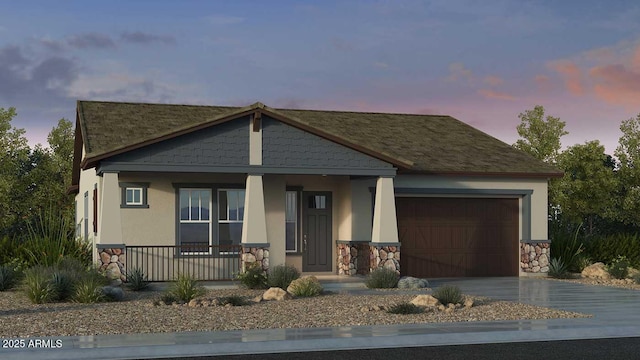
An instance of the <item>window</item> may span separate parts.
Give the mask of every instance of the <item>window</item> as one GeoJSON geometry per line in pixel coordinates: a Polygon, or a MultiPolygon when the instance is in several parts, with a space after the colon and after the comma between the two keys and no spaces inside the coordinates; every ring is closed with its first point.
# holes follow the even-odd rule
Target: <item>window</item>
{"type": "Polygon", "coordinates": [[[298,252],[298,191],[286,191],[286,208],[285,210],[286,216],[285,220],[286,224],[286,252],[298,252]]]}
{"type": "Polygon", "coordinates": [[[241,243],[242,230],[244,215],[245,190],[241,189],[218,189],[218,244],[222,246],[229,245],[237,245],[241,243]]]}
{"type": "Polygon", "coordinates": [[[121,191],[121,208],[148,208],[147,196],[147,192],[149,183],[120,183],[121,191]]]}
{"type": "Polygon", "coordinates": [[[179,243],[183,246],[181,251],[183,254],[206,253],[210,253],[211,235],[211,228],[212,224],[210,215],[211,203],[211,189],[179,189],[180,210],[179,233],[179,243]]]}

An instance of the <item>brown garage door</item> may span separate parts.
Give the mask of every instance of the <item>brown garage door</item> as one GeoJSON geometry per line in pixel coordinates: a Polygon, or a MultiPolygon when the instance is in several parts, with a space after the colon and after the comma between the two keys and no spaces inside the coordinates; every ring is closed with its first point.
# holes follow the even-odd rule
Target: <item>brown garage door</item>
{"type": "Polygon", "coordinates": [[[519,199],[455,198],[396,198],[399,237],[401,244],[401,274],[420,277],[513,276],[518,275],[518,254],[519,244],[518,227],[519,199]]]}

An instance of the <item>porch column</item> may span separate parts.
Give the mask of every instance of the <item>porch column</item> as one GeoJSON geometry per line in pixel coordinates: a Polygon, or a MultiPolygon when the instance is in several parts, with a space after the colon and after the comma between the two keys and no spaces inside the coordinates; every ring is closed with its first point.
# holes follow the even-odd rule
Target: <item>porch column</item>
{"type": "Polygon", "coordinates": [[[370,244],[371,257],[370,267],[370,271],[383,267],[394,270],[399,274],[400,272],[400,245],[398,235],[393,177],[382,177],[377,178],[374,211],[372,233],[372,240],[370,244]]]}
{"type": "Polygon", "coordinates": [[[268,271],[269,265],[269,244],[267,240],[267,233],[263,183],[263,179],[262,175],[247,175],[245,195],[244,214],[241,243],[243,249],[242,260],[242,272],[248,266],[261,266],[264,272],[268,271]],[[258,263],[258,265],[251,265],[254,263],[258,263]]]}
{"type": "Polygon", "coordinates": [[[121,190],[119,186],[118,173],[103,172],[102,190],[99,203],[100,207],[99,215],[100,219],[98,223],[100,232],[99,237],[100,244],[123,244],[121,216],[120,203],[121,205],[121,190]]]}

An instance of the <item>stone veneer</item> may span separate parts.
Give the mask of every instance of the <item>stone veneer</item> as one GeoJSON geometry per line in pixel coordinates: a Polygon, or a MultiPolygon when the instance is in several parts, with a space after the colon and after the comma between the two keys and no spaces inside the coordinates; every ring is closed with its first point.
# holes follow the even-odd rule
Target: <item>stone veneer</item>
{"type": "Polygon", "coordinates": [[[369,271],[369,254],[370,252],[368,242],[356,241],[339,241],[337,244],[337,251],[338,257],[337,259],[338,275],[366,275],[369,271]]]}
{"type": "Polygon", "coordinates": [[[264,273],[267,273],[269,269],[269,244],[252,244],[245,247],[243,243],[241,259],[241,270],[244,272],[247,266],[254,266],[253,264],[257,263],[262,269],[264,273]]]}
{"type": "Polygon", "coordinates": [[[378,268],[386,268],[394,270],[400,275],[400,242],[394,245],[369,243],[370,247],[370,272],[378,268]]]}
{"type": "Polygon", "coordinates": [[[107,278],[111,280],[120,280],[124,282],[126,281],[126,263],[125,246],[107,245],[110,247],[98,247],[99,270],[104,273],[107,278]]]}
{"type": "Polygon", "coordinates": [[[550,253],[550,242],[534,242],[532,243],[520,243],[520,251],[521,257],[520,262],[521,272],[530,273],[547,273],[549,269],[550,253]]]}

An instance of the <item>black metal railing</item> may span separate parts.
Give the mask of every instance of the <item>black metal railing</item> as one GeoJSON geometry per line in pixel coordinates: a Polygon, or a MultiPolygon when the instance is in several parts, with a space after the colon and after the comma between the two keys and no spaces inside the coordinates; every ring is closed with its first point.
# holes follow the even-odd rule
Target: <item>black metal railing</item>
{"type": "Polygon", "coordinates": [[[125,261],[126,272],[137,268],[141,269],[147,276],[149,281],[157,282],[174,280],[178,274],[187,274],[195,279],[203,281],[213,281],[232,280],[240,270],[242,249],[241,245],[212,245],[192,244],[168,246],[161,245],[143,246],[126,246],[125,261]]]}

